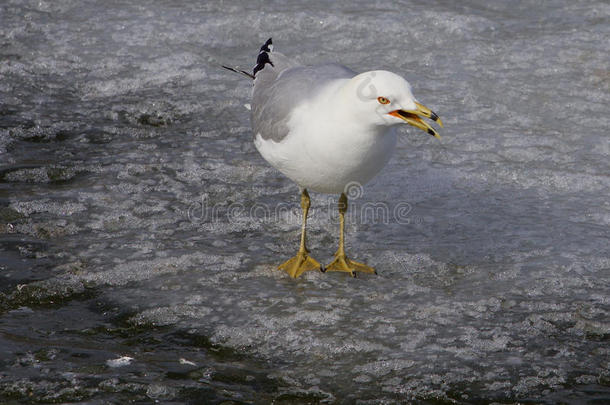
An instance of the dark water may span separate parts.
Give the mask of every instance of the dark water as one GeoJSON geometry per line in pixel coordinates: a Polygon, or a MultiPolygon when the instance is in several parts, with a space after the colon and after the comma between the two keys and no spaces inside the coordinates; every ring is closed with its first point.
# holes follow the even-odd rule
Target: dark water
{"type": "MultiPolygon", "coordinates": [[[[608,69],[610,10],[606,2],[422,2],[382,4],[260,3],[15,1],[0,4],[0,403],[364,403],[549,403],[600,404],[610,402],[610,283],[609,126],[610,76],[608,69]],[[252,145],[248,110],[250,83],[219,69],[219,62],[250,67],[259,44],[272,34],[277,49],[305,63],[337,60],[357,70],[384,68],[405,75],[418,98],[439,113],[445,123],[442,143],[405,129],[389,167],[351,202],[347,231],[348,253],[376,267],[380,275],[355,278],[310,272],[295,281],[274,269],[297,249],[300,222],[297,187],[267,165],[252,145]]],[[[329,262],[337,244],[336,196],[314,195],[309,237],[311,250],[320,261],[329,262]]]]}

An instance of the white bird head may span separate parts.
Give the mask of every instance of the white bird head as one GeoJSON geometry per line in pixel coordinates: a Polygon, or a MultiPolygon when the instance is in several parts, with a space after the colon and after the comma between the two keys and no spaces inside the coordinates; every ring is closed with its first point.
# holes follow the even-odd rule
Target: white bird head
{"type": "Polygon", "coordinates": [[[354,103],[350,106],[357,115],[360,121],[367,121],[375,125],[384,126],[391,126],[403,123],[407,123],[418,128],[439,139],[440,137],[435,129],[420,117],[424,117],[437,122],[442,128],[443,124],[438,115],[417,101],[412,93],[410,84],[403,77],[388,71],[379,70],[366,72],[353,77],[345,88],[350,94],[350,98],[355,99],[354,103]]]}

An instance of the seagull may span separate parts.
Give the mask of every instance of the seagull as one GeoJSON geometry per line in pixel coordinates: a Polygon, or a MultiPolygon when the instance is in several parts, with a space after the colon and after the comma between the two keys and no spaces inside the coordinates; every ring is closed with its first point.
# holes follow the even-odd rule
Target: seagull
{"type": "Polygon", "coordinates": [[[252,73],[227,66],[223,67],[251,78],[254,82],[251,106],[251,120],[255,146],[265,160],[299,186],[301,194],[302,221],[300,245],[297,254],[277,267],[295,278],[310,270],[346,272],[353,276],[358,272],[377,274],[373,267],[348,258],[345,252],[344,231],[344,216],[348,208],[347,187],[354,184],[363,185],[373,178],[389,161],[397,143],[396,126],[407,123],[439,139],[439,134],[424,118],[430,119],[443,127],[439,116],[414,98],[410,84],[401,76],[385,70],[370,71],[359,74],[342,65],[335,63],[304,66],[273,50],[272,38],[269,38],[261,47],[252,73]],[[306,246],[306,226],[310,203],[308,190],[329,194],[339,194],[338,207],[340,222],[339,246],[331,263],[324,267],[312,257],[306,246]]]}

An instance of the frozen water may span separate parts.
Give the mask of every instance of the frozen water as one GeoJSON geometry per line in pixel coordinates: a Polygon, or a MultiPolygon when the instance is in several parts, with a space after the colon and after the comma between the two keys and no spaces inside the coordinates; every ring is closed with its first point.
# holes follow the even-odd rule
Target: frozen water
{"type": "MultiPolygon", "coordinates": [[[[4,402],[125,402],[153,400],[178,403],[424,403],[557,402],[590,404],[610,401],[610,165],[608,140],[610,93],[610,6],[604,1],[571,2],[433,1],[376,5],[358,0],[343,4],[286,2],[56,1],[7,0],[0,4],[0,399],[4,402]],[[445,123],[442,142],[405,127],[393,160],[351,205],[347,227],[348,253],[378,268],[379,275],[355,278],[310,272],[295,281],[274,269],[297,249],[300,219],[297,188],[260,158],[251,141],[248,106],[251,83],[218,67],[222,63],[251,67],[261,42],[273,35],[276,48],[304,63],[339,61],[356,70],[389,69],[407,77],[419,99],[439,113],[445,123]]],[[[337,246],[336,196],[314,195],[309,231],[310,247],[318,260],[328,262],[337,246]]]]}

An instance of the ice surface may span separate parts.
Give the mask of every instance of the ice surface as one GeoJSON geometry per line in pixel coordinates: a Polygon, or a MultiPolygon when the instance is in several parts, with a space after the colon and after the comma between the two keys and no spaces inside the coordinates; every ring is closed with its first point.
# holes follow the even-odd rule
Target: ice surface
{"type": "MultiPolygon", "coordinates": [[[[0,397],[1,401],[120,403],[150,401],[189,403],[449,403],[534,402],[601,403],[610,401],[610,202],[610,144],[608,140],[610,93],[610,6],[604,2],[396,2],[380,5],[358,0],[343,4],[285,2],[55,1],[7,0],[0,5],[0,397]],[[271,35],[278,50],[304,63],[339,61],[356,70],[389,69],[407,77],[418,99],[438,112],[445,124],[441,142],[404,128],[393,160],[351,205],[347,223],[348,253],[378,268],[379,275],[353,279],[340,274],[308,272],[295,281],[274,268],[298,248],[300,218],[297,188],[260,158],[251,141],[248,106],[251,83],[219,67],[222,63],[251,68],[259,45],[271,35]]],[[[314,195],[308,233],[311,252],[322,262],[330,261],[337,244],[336,196],[314,195]]]]}

